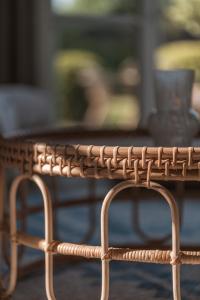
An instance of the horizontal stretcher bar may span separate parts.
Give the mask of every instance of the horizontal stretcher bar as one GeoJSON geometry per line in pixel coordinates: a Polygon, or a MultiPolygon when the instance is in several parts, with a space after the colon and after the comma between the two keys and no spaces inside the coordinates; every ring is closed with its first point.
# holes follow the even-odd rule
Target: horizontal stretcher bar
{"type": "MultiPolygon", "coordinates": [[[[148,263],[169,264],[171,263],[171,250],[139,250],[127,248],[114,248],[110,247],[106,256],[102,257],[102,250],[100,246],[93,246],[53,241],[50,245],[46,245],[45,240],[40,238],[22,233],[17,233],[15,241],[19,244],[36,249],[44,251],[49,251],[55,254],[67,255],[84,257],[88,259],[105,259],[121,261],[144,262],[148,263]]],[[[200,251],[180,251],[178,263],[183,264],[200,264],[200,251]]]]}

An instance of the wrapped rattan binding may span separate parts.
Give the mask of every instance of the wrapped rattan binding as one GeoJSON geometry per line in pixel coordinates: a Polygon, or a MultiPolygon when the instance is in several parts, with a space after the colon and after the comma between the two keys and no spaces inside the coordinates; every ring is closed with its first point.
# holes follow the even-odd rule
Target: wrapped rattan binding
{"type": "MultiPolygon", "coordinates": [[[[180,251],[179,260],[175,262],[172,261],[171,254],[171,250],[141,250],[126,248],[116,248],[110,247],[106,255],[106,259],[113,260],[135,262],[157,263],[160,264],[171,264],[175,263],[186,264],[200,264],[200,251],[180,251]]],[[[22,233],[17,233],[16,240],[18,243],[32,248],[44,251],[49,251],[54,254],[58,254],[83,257],[87,259],[102,259],[102,251],[100,246],[92,246],[79,244],[67,243],[56,241],[54,241],[47,247],[44,239],[42,239],[22,233]]]]}
{"type": "Polygon", "coordinates": [[[162,147],[155,148],[153,147],[122,147],[116,146],[112,147],[108,146],[78,145],[59,145],[40,143],[16,141],[7,141],[1,140],[0,147],[0,162],[2,166],[16,168],[20,169],[22,173],[31,173],[45,174],[53,176],[79,177],[121,179],[133,179],[137,182],[141,181],[160,180],[198,180],[200,171],[200,148],[196,147],[181,148],[175,147],[170,148],[162,147]]]}

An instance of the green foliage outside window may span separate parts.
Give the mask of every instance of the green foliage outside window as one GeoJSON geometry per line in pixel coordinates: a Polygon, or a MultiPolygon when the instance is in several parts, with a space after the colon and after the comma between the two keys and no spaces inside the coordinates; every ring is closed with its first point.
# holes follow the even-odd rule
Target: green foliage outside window
{"type": "Polygon", "coordinates": [[[180,30],[184,30],[191,34],[195,36],[200,36],[200,0],[171,0],[169,6],[164,8],[164,12],[169,21],[170,26],[171,26],[176,29],[180,30]]]}
{"type": "Polygon", "coordinates": [[[168,43],[164,45],[163,45],[157,50],[155,58],[157,67],[163,69],[182,68],[191,69],[195,70],[196,76],[196,81],[200,82],[200,42],[198,41],[180,41],[176,42],[168,43]]]}
{"type": "Polygon", "coordinates": [[[109,13],[113,14],[117,13],[118,14],[135,14],[137,10],[137,0],[85,0],[76,0],[68,2],[67,2],[59,7],[58,12],[62,14],[78,13],[79,14],[105,14],[109,13]]]}
{"type": "Polygon", "coordinates": [[[76,50],[70,51],[60,51],[56,56],[54,63],[54,67],[56,84],[56,88],[59,95],[59,106],[58,113],[60,119],[75,121],[80,121],[83,117],[88,104],[84,94],[84,90],[79,81],[79,74],[81,70],[89,68],[98,68],[100,64],[99,63],[99,58],[94,54],[89,52],[76,50]]]}

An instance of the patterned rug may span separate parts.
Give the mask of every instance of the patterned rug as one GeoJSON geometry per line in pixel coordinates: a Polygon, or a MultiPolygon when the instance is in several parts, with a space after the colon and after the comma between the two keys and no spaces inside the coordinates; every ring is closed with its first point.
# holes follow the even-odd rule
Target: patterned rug
{"type": "MultiPolygon", "coordinates": [[[[151,300],[155,299],[159,300],[168,299],[172,299],[170,268],[168,267],[137,264],[111,263],[111,278],[110,299],[122,300],[129,300],[133,299],[140,300],[151,300]]],[[[55,274],[55,292],[57,299],[72,299],[77,300],[100,299],[100,276],[100,264],[94,263],[82,263],[72,267],[66,266],[66,270],[60,273],[55,274]]],[[[15,300],[29,299],[31,300],[46,299],[44,292],[44,278],[40,276],[28,278],[19,283],[13,298],[15,300]]],[[[199,268],[195,266],[196,267],[182,267],[182,300],[195,300],[199,299],[200,291],[200,272],[199,268]]]]}

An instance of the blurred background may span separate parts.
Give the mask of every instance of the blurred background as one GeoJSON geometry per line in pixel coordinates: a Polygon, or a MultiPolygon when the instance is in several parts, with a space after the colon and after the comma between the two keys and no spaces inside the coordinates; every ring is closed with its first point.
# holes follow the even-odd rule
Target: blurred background
{"type": "Polygon", "coordinates": [[[97,127],[122,128],[146,128],[148,117],[154,107],[153,68],[165,69],[180,68],[193,68],[196,73],[192,102],[195,109],[199,111],[200,90],[199,86],[200,74],[200,0],[162,0],[158,1],[116,0],[28,0],[0,0],[0,104],[4,112],[0,118],[2,130],[9,131],[18,128],[38,127],[44,122],[52,124],[70,125],[80,123],[97,127]],[[24,120],[27,109],[32,111],[29,121],[24,120]],[[16,117],[16,106],[22,111],[24,116],[18,112],[16,117]],[[38,110],[30,108],[38,106],[38,110]]]}
{"type": "MultiPolygon", "coordinates": [[[[75,125],[103,130],[90,135],[86,130],[84,134],[79,128],[73,132],[64,133],[62,137],[68,142],[79,143],[107,145],[111,143],[116,145],[153,146],[155,141],[147,132],[149,125],[149,117],[156,106],[154,82],[154,69],[194,69],[195,75],[191,105],[200,114],[200,0],[27,0],[0,0],[0,133],[8,137],[24,131],[35,130],[58,126],[70,128],[75,125]]],[[[100,205],[103,198],[116,181],[106,180],[95,182],[79,179],[62,179],[56,184],[51,179],[47,182],[55,199],[55,230],[61,240],[76,242],[82,241],[96,245],[100,244],[100,205]]],[[[139,190],[125,194],[113,205],[111,225],[111,244],[142,246],[170,247],[170,221],[168,207],[153,193],[139,190]]],[[[169,266],[161,266],[136,264],[112,263],[112,299],[132,299],[133,295],[137,300],[169,299],[172,295],[170,271],[169,266]]],[[[70,298],[73,294],[75,300],[98,299],[100,284],[100,266],[87,262],[81,267],[70,262],[62,275],[59,269],[55,280],[59,299],[70,298]]],[[[199,183],[171,184],[165,183],[176,197],[181,212],[181,238],[184,248],[189,245],[199,250],[199,183]]],[[[22,228],[38,236],[42,235],[43,215],[41,209],[41,198],[33,193],[27,203],[22,197],[22,228]],[[27,224],[23,225],[23,214],[29,220],[27,224]]],[[[35,278],[36,290],[31,277],[27,277],[30,269],[34,269],[32,265],[24,270],[25,282],[20,282],[14,300],[27,299],[27,290],[29,299],[45,299],[42,274],[35,278]]],[[[199,268],[183,268],[183,299],[198,300],[200,295],[199,268]]],[[[188,120],[177,115],[168,135],[173,131],[178,135],[185,136],[185,124],[188,120]],[[174,131],[174,123],[179,124],[174,131]]],[[[33,261],[37,255],[30,250],[27,262],[33,261]]],[[[193,144],[200,145],[199,133],[193,144]]],[[[199,131],[199,124],[192,131],[199,131]]],[[[167,126],[163,117],[163,129],[167,126]]],[[[167,115],[168,124],[172,121],[167,115]]],[[[166,137],[161,131],[161,137],[166,137]]],[[[5,258],[8,252],[5,248],[5,258]]]]}

